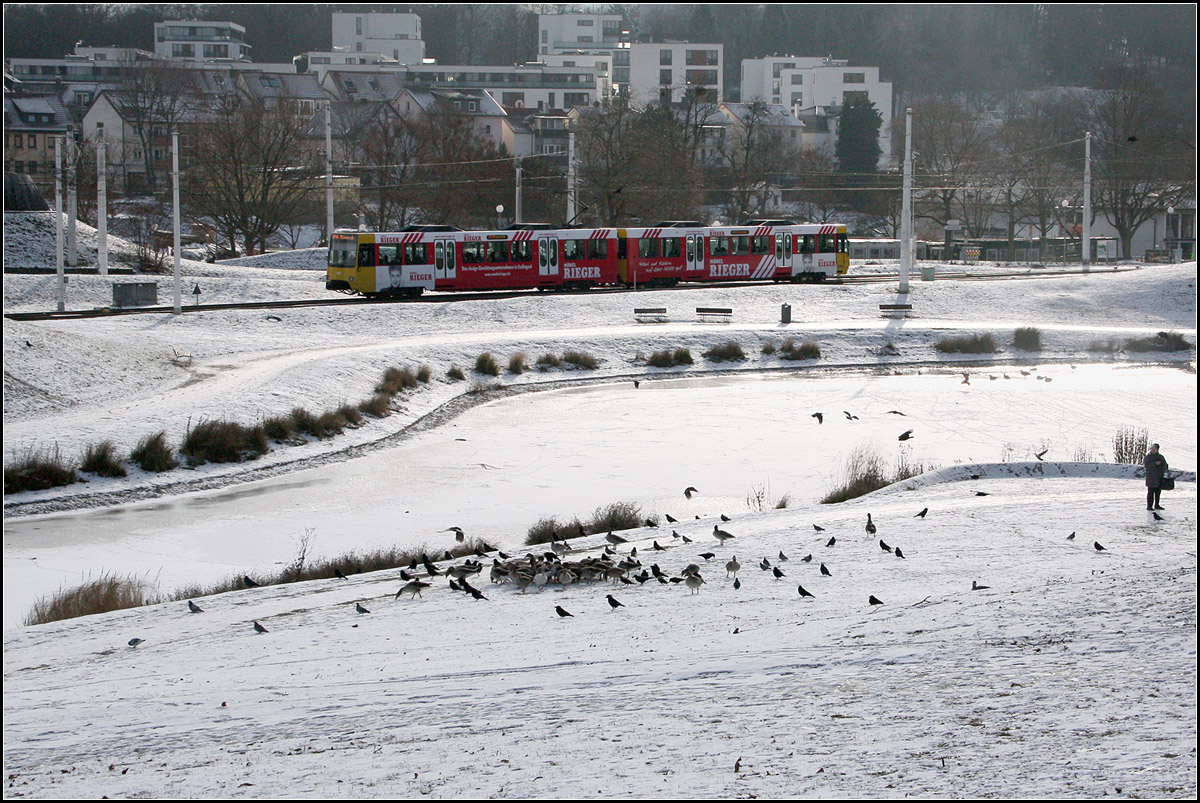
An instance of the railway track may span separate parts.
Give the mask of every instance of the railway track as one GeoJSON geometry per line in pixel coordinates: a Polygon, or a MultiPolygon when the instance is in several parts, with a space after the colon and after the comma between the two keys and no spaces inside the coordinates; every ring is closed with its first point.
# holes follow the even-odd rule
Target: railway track
{"type": "MultiPolygon", "coordinates": [[[[289,309],[309,307],[355,305],[442,303],[453,301],[492,300],[547,295],[544,291],[533,290],[472,292],[429,293],[413,298],[368,299],[358,296],[344,296],[316,299],[181,305],[181,312],[191,314],[224,310],[289,309]]],[[[94,318],[128,315],[173,313],[173,306],[156,305],[148,307],[125,308],[103,307],[86,310],[5,313],[4,317],[17,321],[37,321],[94,318]]],[[[1067,269],[1030,269],[980,272],[967,270],[938,271],[937,280],[978,281],[1046,278],[1102,272],[1100,270],[1086,271],[1079,268],[1067,269]]],[[[640,292],[646,288],[658,292],[697,289],[730,288],[728,283],[689,283],[672,287],[636,288],[596,288],[584,290],[560,290],[551,292],[563,295],[587,295],[640,292]]],[[[829,285],[873,284],[896,282],[899,278],[898,272],[844,276],[824,282],[829,285]]],[[[737,287],[769,286],[776,283],[770,281],[738,283],[737,287]]],[[[1103,272],[1136,270],[1132,267],[1117,267],[1103,272]]]]}

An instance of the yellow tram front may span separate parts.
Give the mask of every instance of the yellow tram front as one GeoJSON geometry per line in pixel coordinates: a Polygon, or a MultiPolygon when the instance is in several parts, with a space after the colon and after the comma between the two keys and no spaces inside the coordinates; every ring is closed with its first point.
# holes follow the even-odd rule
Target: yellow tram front
{"type": "Polygon", "coordinates": [[[374,234],[351,232],[336,232],[331,236],[328,253],[326,289],[350,292],[369,293],[374,292],[376,286],[373,252],[375,240],[374,234]],[[359,269],[359,248],[367,249],[372,258],[362,260],[364,267],[359,269]]]}

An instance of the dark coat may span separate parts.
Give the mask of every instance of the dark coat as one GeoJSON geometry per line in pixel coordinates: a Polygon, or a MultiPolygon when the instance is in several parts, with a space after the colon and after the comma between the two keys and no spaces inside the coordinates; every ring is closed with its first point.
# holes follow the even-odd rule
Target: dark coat
{"type": "Polygon", "coordinates": [[[1144,465],[1146,473],[1146,486],[1149,488],[1159,488],[1168,466],[1167,462],[1161,453],[1156,453],[1152,452],[1147,454],[1144,460],[1144,465]]]}

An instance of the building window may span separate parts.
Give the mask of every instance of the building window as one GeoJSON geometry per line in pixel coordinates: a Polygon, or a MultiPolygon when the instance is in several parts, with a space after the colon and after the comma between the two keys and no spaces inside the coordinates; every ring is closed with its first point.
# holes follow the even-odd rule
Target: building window
{"type": "Polygon", "coordinates": [[[863,101],[864,102],[869,101],[869,94],[865,91],[843,91],[843,105],[847,105],[853,100],[863,101]]]}
{"type": "Polygon", "coordinates": [[[27,147],[30,149],[36,149],[36,134],[29,134],[27,138],[27,147]]]}
{"type": "Polygon", "coordinates": [[[672,65],[672,51],[669,49],[660,49],[660,65],[672,65]]]}
{"type": "Polygon", "coordinates": [[[715,66],[719,64],[718,51],[714,50],[688,50],[686,53],[686,63],[690,66],[715,66]]]}
{"type": "Polygon", "coordinates": [[[843,83],[848,84],[861,84],[865,83],[865,73],[844,73],[843,78],[843,83]]]}
{"type": "Polygon", "coordinates": [[[794,86],[803,85],[803,74],[798,73],[790,75],[790,84],[794,86]]]}
{"type": "Polygon", "coordinates": [[[363,33],[363,20],[361,16],[356,16],[356,35],[361,36],[363,33]]]}
{"type": "Polygon", "coordinates": [[[688,85],[702,85],[715,86],[718,82],[717,71],[713,70],[686,70],[686,81],[688,85]]]}
{"type": "Polygon", "coordinates": [[[669,86],[672,82],[672,71],[669,69],[660,70],[660,75],[659,82],[661,86],[669,86]]]}

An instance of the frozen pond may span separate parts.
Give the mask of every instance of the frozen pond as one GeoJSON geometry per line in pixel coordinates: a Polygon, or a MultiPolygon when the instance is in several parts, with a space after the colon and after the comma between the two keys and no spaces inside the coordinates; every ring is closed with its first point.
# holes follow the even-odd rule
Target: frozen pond
{"type": "Polygon", "coordinates": [[[4,533],[5,629],[19,622],[35,597],[104,573],[141,575],[166,590],[290,562],[307,530],[311,557],[392,545],[448,548],[454,537],[440,532],[453,525],[505,549],[519,549],[529,527],[543,517],[587,519],[596,508],[614,502],[636,502],[646,514],[669,514],[680,520],[722,512],[732,516],[771,507],[786,496],[791,507],[812,505],[838,482],[846,456],[857,447],[873,447],[892,469],[900,457],[929,469],[960,462],[1027,460],[1046,449],[1046,461],[1111,461],[1113,436],[1121,426],[1146,427],[1174,468],[1195,468],[1196,376],[1171,368],[1041,366],[1023,377],[1020,367],[972,369],[968,385],[960,373],[814,376],[790,374],[612,383],[519,396],[478,406],[439,429],[423,433],[397,447],[357,459],[234,488],[115,508],[5,522],[4,533]],[[681,492],[690,485],[701,492],[689,501],[681,492]],[[913,437],[902,444],[897,437],[908,429],[913,437]]]}

